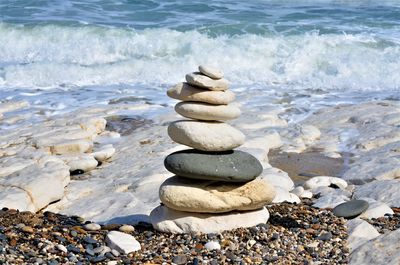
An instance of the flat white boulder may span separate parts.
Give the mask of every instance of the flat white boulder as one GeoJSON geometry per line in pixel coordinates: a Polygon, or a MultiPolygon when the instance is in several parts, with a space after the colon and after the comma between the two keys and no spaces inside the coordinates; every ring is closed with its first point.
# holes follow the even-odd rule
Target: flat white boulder
{"type": "Polygon", "coordinates": [[[265,180],[257,179],[244,183],[235,183],[189,179],[175,176],[166,180],[161,186],[159,192],[160,200],[169,208],[181,211],[205,213],[218,213],[229,212],[235,210],[253,210],[261,208],[265,205],[271,203],[276,193],[274,187],[265,180]]]}
{"type": "Polygon", "coordinates": [[[379,236],[369,241],[358,248],[352,252],[350,259],[350,264],[355,265],[375,264],[396,265],[400,263],[400,239],[400,229],[379,236]]]}
{"type": "Polygon", "coordinates": [[[386,204],[369,198],[359,198],[366,201],[368,201],[369,205],[368,209],[359,216],[360,218],[364,218],[369,219],[383,217],[387,214],[394,214],[393,210],[386,204]]]}
{"type": "Polygon", "coordinates": [[[199,150],[206,151],[224,151],[231,150],[243,144],[245,140],[245,137],[243,133],[231,126],[225,123],[217,122],[204,122],[188,120],[179,120],[171,123],[168,127],[168,134],[173,141],[180,144],[186,145],[199,150]]]}
{"type": "Polygon", "coordinates": [[[347,221],[346,225],[348,230],[348,243],[351,251],[353,251],[368,241],[377,237],[380,235],[379,233],[372,225],[365,221],[358,218],[357,218],[347,221]]]}
{"type": "Polygon", "coordinates": [[[217,233],[226,230],[230,230],[242,227],[245,228],[268,222],[269,217],[269,213],[267,209],[263,208],[255,211],[235,212],[220,214],[193,213],[178,211],[170,209],[165,206],[158,206],[151,212],[150,217],[151,222],[154,228],[155,229],[162,232],[175,233],[194,233],[198,232],[205,233],[217,233]]]}
{"type": "Polygon", "coordinates": [[[271,167],[267,167],[269,168],[264,168],[262,173],[261,174],[258,178],[267,180],[270,183],[275,187],[278,187],[284,190],[289,191],[293,189],[294,185],[294,183],[287,173],[277,168],[271,167]]]}
{"type": "Polygon", "coordinates": [[[194,72],[196,73],[191,73],[186,75],[186,81],[190,84],[196,86],[214,91],[224,91],[228,89],[229,87],[229,82],[225,79],[224,78],[218,79],[213,79],[209,77],[198,72],[194,72]]]}
{"type": "Polygon", "coordinates": [[[391,207],[400,207],[400,180],[394,179],[395,180],[390,180],[374,181],[357,187],[355,191],[354,196],[356,199],[365,197],[366,198],[371,198],[378,201],[385,203],[391,207]]]}
{"type": "Polygon", "coordinates": [[[235,100],[235,95],[232,91],[228,90],[224,91],[214,91],[206,90],[198,88],[192,86],[187,83],[179,83],[167,91],[167,95],[172,98],[183,101],[188,101],[203,102],[216,105],[229,104],[235,100]]]}
{"type": "Polygon", "coordinates": [[[96,148],[92,154],[97,161],[105,161],[112,157],[115,153],[116,150],[115,149],[112,144],[107,144],[97,149],[96,148]]]}
{"type": "Polygon", "coordinates": [[[317,189],[312,190],[313,195],[314,194],[320,194],[319,198],[314,200],[314,202],[313,207],[320,208],[333,208],[342,203],[350,200],[351,193],[350,192],[339,189],[335,189],[327,187],[320,187],[317,189]]]}
{"type": "Polygon", "coordinates": [[[16,187],[25,191],[29,194],[31,201],[35,208],[35,211],[39,210],[51,203],[62,198],[64,194],[64,187],[69,183],[70,179],[69,167],[64,164],[60,159],[52,156],[41,158],[37,163],[36,163],[22,169],[4,177],[0,178],[0,186],[9,187],[16,187]]]}
{"type": "Polygon", "coordinates": [[[107,234],[106,239],[107,246],[118,251],[121,253],[126,254],[140,250],[141,250],[141,246],[139,242],[132,236],[128,234],[122,232],[116,231],[112,231],[107,234]]]}
{"type": "Polygon", "coordinates": [[[224,121],[234,119],[240,116],[241,112],[239,108],[231,105],[215,105],[206,103],[194,102],[179,102],[175,107],[175,111],[179,114],[185,117],[193,119],[203,120],[220,121],[224,121]]]}
{"type": "Polygon", "coordinates": [[[301,202],[300,198],[296,195],[287,191],[288,190],[283,189],[279,187],[276,187],[276,195],[272,202],[273,203],[289,202],[290,203],[299,203],[301,202]]]}
{"type": "Polygon", "coordinates": [[[346,181],[340,178],[327,176],[316,176],[318,177],[314,177],[306,181],[303,185],[304,188],[307,189],[311,189],[322,186],[329,186],[334,185],[340,188],[341,189],[345,189],[347,186],[348,185],[346,181]]]}
{"type": "Polygon", "coordinates": [[[0,208],[5,207],[9,208],[10,209],[17,209],[21,211],[32,211],[32,212],[36,211],[36,208],[33,203],[27,192],[22,189],[15,187],[1,187],[0,185],[0,208]]]}
{"type": "Polygon", "coordinates": [[[70,171],[78,170],[79,169],[84,171],[85,172],[92,170],[97,167],[98,163],[98,161],[94,158],[93,154],[81,154],[77,155],[64,155],[59,157],[70,167],[70,171]]]}
{"type": "Polygon", "coordinates": [[[224,75],[222,71],[211,66],[205,65],[200,65],[198,69],[200,70],[198,71],[205,75],[213,79],[220,79],[224,77],[224,75]]]}

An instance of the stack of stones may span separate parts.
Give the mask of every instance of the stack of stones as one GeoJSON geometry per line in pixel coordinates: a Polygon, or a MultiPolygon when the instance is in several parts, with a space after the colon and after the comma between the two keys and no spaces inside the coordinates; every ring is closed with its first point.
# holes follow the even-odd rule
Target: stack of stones
{"type": "Polygon", "coordinates": [[[174,142],[194,148],[172,153],[165,158],[164,164],[167,170],[175,174],[161,185],[159,195],[162,205],[153,210],[150,217],[153,225],[156,229],[166,232],[180,233],[199,232],[214,232],[241,227],[253,226],[267,221],[269,217],[268,211],[263,207],[272,201],[275,196],[274,188],[265,180],[258,177],[263,169],[261,163],[253,156],[248,153],[233,149],[242,145],[245,140],[244,134],[228,124],[223,122],[239,117],[241,113],[239,108],[230,104],[235,98],[234,93],[229,90],[229,84],[221,71],[201,65],[198,72],[186,74],[186,83],[180,83],[166,92],[168,96],[181,101],[174,107],[177,113],[188,119],[172,122],[168,128],[168,134],[174,142]]]}

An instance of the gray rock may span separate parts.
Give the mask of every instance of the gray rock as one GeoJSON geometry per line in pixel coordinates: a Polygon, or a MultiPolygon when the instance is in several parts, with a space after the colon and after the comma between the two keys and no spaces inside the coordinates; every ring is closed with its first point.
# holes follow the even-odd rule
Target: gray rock
{"type": "Polygon", "coordinates": [[[186,256],[182,255],[177,255],[179,256],[174,256],[172,260],[172,262],[179,265],[181,264],[185,264],[187,263],[187,259],[186,256]]]}
{"type": "Polygon", "coordinates": [[[358,265],[371,264],[400,264],[400,239],[400,228],[387,234],[384,234],[369,241],[358,248],[351,254],[350,264],[358,265]]]}
{"type": "Polygon", "coordinates": [[[337,205],[333,210],[333,214],[339,217],[352,218],[353,218],[359,215],[368,209],[369,204],[367,201],[361,200],[353,200],[337,205]]]}
{"type": "Polygon", "coordinates": [[[262,173],[263,169],[261,163],[253,156],[248,153],[239,150],[220,152],[204,152],[192,149],[189,149],[173,153],[167,156],[164,162],[166,169],[179,176],[196,179],[225,181],[232,182],[246,182],[252,180],[262,173]]]}

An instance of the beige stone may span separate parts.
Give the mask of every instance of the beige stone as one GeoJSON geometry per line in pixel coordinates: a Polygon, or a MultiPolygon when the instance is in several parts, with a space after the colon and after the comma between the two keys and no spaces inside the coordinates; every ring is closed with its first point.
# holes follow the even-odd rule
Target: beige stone
{"type": "Polygon", "coordinates": [[[228,104],[234,101],[235,95],[231,90],[223,91],[213,91],[197,88],[192,86],[187,83],[180,83],[175,86],[171,88],[167,91],[167,95],[172,98],[179,100],[186,101],[190,101],[203,102],[217,105],[228,104]]]}
{"type": "Polygon", "coordinates": [[[213,79],[220,79],[224,77],[224,75],[222,71],[213,67],[204,65],[200,65],[198,69],[200,70],[198,71],[205,75],[213,79]]]}
{"type": "Polygon", "coordinates": [[[171,123],[168,127],[168,133],[171,139],[177,143],[189,146],[199,150],[208,151],[222,151],[231,150],[243,144],[245,140],[244,134],[238,130],[227,124],[219,122],[204,122],[188,120],[179,120],[171,123]]]}
{"type": "Polygon", "coordinates": [[[186,80],[189,84],[214,91],[224,91],[228,89],[229,87],[229,82],[225,79],[224,78],[216,80],[197,72],[193,73],[191,73],[186,75],[186,80]]]}
{"type": "Polygon", "coordinates": [[[192,213],[177,211],[164,206],[158,206],[150,213],[150,221],[155,229],[162,232],[173,233],[195,233],[199,232],[204,233],[217,233],[226,230],[230,230],[242,227],[245,228],[255,226],[262,223],[265,224],[269,218],[269,213],[267,209],[263,208],[254,211],[236,212],[232,212],[220,214],[192,213]]]}
{"type": "Polygon", "coordinates": [[[179,102],[175,107],[175,111],[181,115],[188,118],[203,120],[220,121],[224,121],[234,119],[240,116],[241,112],[239,108],[229,105],[214,105],[205,103],[189,102],[179,102]]]}
{"type": "Polygon", "coordinates": [[[85,172],[92,170],[97,167],[98,163],[93,154],[80,154],[78,155],[64,155],[60,157],[66,164],[66,165],[70,167],[70,171],[78,170],[79,169],[84,171],[85,172]]]}
{"type": "Polygon", "coordinates": [[[234,183],[210,181],[205,181],[201,180],[197,181],[190,179],[175,176],[166,180],[161,186],[159,192],[160,200],[169,208],[181,211],[205,213],[221,213],[236,210],[253,210],[261,208],[265,205],[272,202],[275,196],[275,189],[266,180],[256,179],[246,183],[234,183]]]}
{"type": "Polygon", "coordinates": [[[107,144],[98,149],[96,149],[93,153],[94,158],[98,161],[105,161],[113,156],[116,150],[115,149],[112,144],[107,144]]]}

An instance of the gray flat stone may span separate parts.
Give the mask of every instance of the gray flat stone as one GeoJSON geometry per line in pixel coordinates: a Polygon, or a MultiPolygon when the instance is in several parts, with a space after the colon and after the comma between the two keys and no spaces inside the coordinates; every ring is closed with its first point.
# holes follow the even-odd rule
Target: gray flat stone
{"type": "Polygon", "coordinates": [[[224,181],[231,182],[246,182],[254,179],[261,174],[263,169],[261,163],[253,156],[245,152],[237,150],[222,152],[204,152],[193,149],[187,149],[189,150],[178,151],[167,156],[164,161],[164,164],[167,170],[179,176],[195,179],[224,181]]]}
{"type": "Polygon", "coordinates": [[[337,217],[353,218],[359,215],[368,209],[369,204],[367,201],[361,200],[353,200],[351,201],[345,202],[336,206],[333,210],[334,215],[339,216],[337,217]]]}

